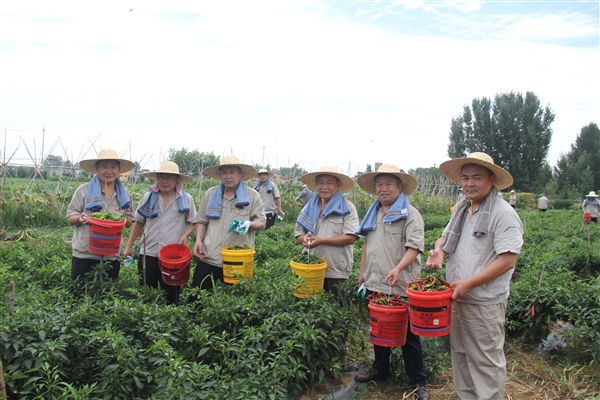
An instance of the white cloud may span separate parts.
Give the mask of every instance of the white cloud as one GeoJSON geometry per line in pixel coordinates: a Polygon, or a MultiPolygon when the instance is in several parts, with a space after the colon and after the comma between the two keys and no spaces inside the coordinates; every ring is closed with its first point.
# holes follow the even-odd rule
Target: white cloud
{"type": "Polygon", "coordinates": [[[360,17],[368,14],[372,12],[369,10],[367,10],[359,8],[356,11],[355,15],[358,17],[360,17]]]}

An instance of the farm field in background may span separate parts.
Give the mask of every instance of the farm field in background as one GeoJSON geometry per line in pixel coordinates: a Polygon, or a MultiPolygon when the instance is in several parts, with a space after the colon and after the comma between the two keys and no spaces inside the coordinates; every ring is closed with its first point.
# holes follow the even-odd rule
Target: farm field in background
{"type": "MultiPolygon", "coordinates": [[[[122,267],[118,281],[108,281],[99,270],[87,284],[70,281],[71,228],[67,227],[64,213],[74,185],[56,185],[52,194],[30,182],[22,182],[2,187],[2,240],[0,246],[0,349],[9,398],[123,398],[207,398],[307,399],[324,395],[333,385],[346,383],[345,368],[354,363],[368,365],[369,345],[365,329],[369,326],[366,306],[355,297],[349,307],[341,308],[329,297],[297,299],[290,293],[295,281],[288,262],[302,250],[293,237],[293,221],[299,210],[292,197],[299,184],[291,182],[283,189],[285,221],[257,234],[254,278],[232,286],[219,285],[212,293],[184,287],[181,307],[165,305],[161,291],[139,286],[136,267],[122,267]],[[8,282],[15,281],[15,301],[11,310],[8,282]],[[192,293],[199,299],[195,302],[187,300],[192,293]]],[[[512,398],[569,399],[600,398],[600,277],[600,225],[584,225],[581,210],[549,210],[546,214],[520,208],[519,212],[525,228],[525,244],[519,256],[507,312],[508,395],[512,398]]],[[[425,339],[425,357],[433,398],[453,399],[450,358],[441,339],[425,339]]],[[[449,218],[449,208],[454,199],[414,194],[410,200],[422,211],[426,228],[426,250],[432,247],[449,218]]],[[[399,348],[393,351],[393,378],[384,385],[368,384],[358,396],[364,399],[392,399],[408,393],[399,348]]],[[[350,193],[362,217],[373,198],[356,190],[350,193]]],[[[355,245],[355,269],[347,287],[354,292],[362,240],[355,245]]],[[[133,187],[134,196],[141,196],[149,184],[133,187]]]]}

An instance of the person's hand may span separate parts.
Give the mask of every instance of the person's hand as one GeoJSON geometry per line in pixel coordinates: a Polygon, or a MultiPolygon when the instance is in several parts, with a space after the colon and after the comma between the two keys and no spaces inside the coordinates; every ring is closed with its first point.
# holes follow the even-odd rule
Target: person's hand
{"type": "Polygon", "coordinates": [[[196,241],[195,245],[194,246],[194,252],[195,256],[199,258],[200,260],[204,260],[205,256],[205,255],[203,252],[203,247],[201,242],[196,241]]]}
{"type": "Polygon", "coordinates": [[[323,244],[323,239],[317,236],[313,236],[312,233],[308,232],[304,237],[303,246],[309,248],[313,248],[318,247],[318,246],[323,244]]]}
{"type": "Polygon", "coordinates": [[[468,294],[468,293],[471,289],[471,287],[468,282],[467,280],[456,280],[458,281],[451,282],[450,285],[454,290],[452,296],[452,300],[456,300],[463,297],[468,294]]]}
{"type": "Polygon", "coordinates": [[[79,225],[82,225],[89,224],[89,216],[84,212],[82,212],[79,216],[78,223],[79,221],[79,225]]]}
{"type": "Polygon", "coordinates": [[[436,250],[434,249],[429,251],[428,258],[426,263],[426,267],[433,269],[441,269],[443,265],[444,259],[444,252],[441,250],[436,250]]]}
{"type": "Polygon", "coordinates": [[[281,220],[282,218],[283,220],[283,216],[284,218],[286,214],[281,210],[279,210],[278,214],[281,220]]]}
{"type": "Polygon", "coordinates": [[[387,283],[391,286],[395,285],[398,281],[399,277],[399,271],[395,268],[393,269],[392,269],[386,277],[385,279],[387,283]]]}
{"type": "Polygon", "coordinates": [[[251,221],[243,221],[245,222],[240,222],[236,228],[234,229],[234,233],[240,235],[247,233],[251,225],[251,221]]]}
{"type": "Polygon", "coordinates": [[[135,258],[135,253],[133,249],[133,248],[128,247],[124,250],[123,255],[123,256],[127,258],[127,257],[134,258],[135,258]]]}
{"type": "Polygon", "coordinates": [[[185,234],[181,236],[178,243],[180,244],[178,245],[182,245],[187,244],[187,237],[185,234]]]}

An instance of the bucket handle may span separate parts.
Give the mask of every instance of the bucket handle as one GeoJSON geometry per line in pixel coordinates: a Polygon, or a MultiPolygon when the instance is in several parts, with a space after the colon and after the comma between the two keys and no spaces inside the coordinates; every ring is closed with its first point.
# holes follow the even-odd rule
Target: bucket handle
{"type": "Polygon", "coordinates": [[[164,267],[160,261],[159,261],[161,268],[161,272],[163,275],[167,275],[167,276],[176,274],[181,272],[190,266],[190,261],[187,262],[184,267],[183,266],[180,270],[171,272],[169,273],[163,271],[162,267],[164,267]]]}
{"type": "Polygon", "coordinates": [[[109,228],[113,228],[116,226],[112,225],[108,225],[94,221],[91,221],[90,219],[90,223],[96,225],[101,226],[99,227],[109,228]]]}

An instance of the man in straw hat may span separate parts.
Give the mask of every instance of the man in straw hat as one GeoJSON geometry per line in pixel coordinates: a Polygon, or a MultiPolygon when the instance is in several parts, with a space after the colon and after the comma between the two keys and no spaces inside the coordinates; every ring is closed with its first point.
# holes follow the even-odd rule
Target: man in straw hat
{"type": "Polygon", "coordinates": [[[345,295],[338,287],[347,280],[353,267],[353,245],[357,237],[355,233],[359,225],[359,221],[356,207],[341,194],[353,189],[354,183],[349,176],[339,173],[334,166],[323,166],[317,172],[307,173],[299,179],[317,193],[303,208],[298,216],[295,228],[295,238],[312,254],[325,259],[327,263],[325,274],[324,290],[332,293],[345,303],[345,295]]]}
{"type": "Polygon", "coordinates": [[[160,285],[165,293],[167,304],[179,304],[179,286],[171,286],[163,282],[158,256],[159,250],[166,245],[177,243],[187,246],[187,239],[195,229],[196,210],[192,196],[185,192],[182,185],[193,182],[191,177],[180,173],[178,165],[171,161],[163,161],[156,171],[145,173],[144,176],[156,182],[142,198],[135,215],[135,221],[125,250],[124,255],[133,258],[134,254],[133,245],[140,234],[144,229],[140,251],[140,259],[138,263],[138,269],[141,285],[146,285],[156,288],[160,285]]]}
{"type": "Polygon", "coordinates": [[[498,191],[510,187],[513,183],[513,178],[508,172],[495,164],[488,154],[477,152],[464,157],[446,161],[440,165],[440,170],[445,177],[454,182],[460,183],[467,198],[458,203],[452,213],[450,221],[435,245],[435,249],[430,251],[427,266],[433,268],[441,268],[446,256],[446,279],[454,289],[451,316],[451,332],[450,337],[455,391],[461,399],[503,399],[506,379],[506,363],[503,351],[505,314],[511,276],[514,270],[516,258],[523,244],[523,228],[517,212],[506,202],[497,196],[498,191]]]}
{"type": "Polygon", "coordinates": [[[509,205],[511,205],[511,207],[516,208],[517,197],[515,191],[513,190],[511,190],[509,198],[509,205]]]}
{"type": "Polygon", "coordinates": [[[584,214],[591,214],[591,222],[597,223],[598,219],[599,205],[598,195],[594,191],[590,191],[583,203],[582,206],[584,214]]]}
{"type": "Polygon", "coordinates": [[[113,255],[103,255],[91,253],[88,249],[89,225],[89,218],[93,212],[108,212],[125,216],[127,227],[131,226],[133,219],[133,202],[129,193],[125,188],[119,178],[119,174],[132,170],[134,166],[133,162],[120,158],[115,150],[109,149],[101,149],[96,158],[80,161],[80,169],[95,175],[90,182],[80,185],[75,191],[67,210],[67,223],[75,227],[72,240],[72,265],[71,276],[73,280],[92,270],[102,261],[110,261],[110,267],[107,273],[111,279],[115,279],[119,276],[120,267],[119,254],[113,255]]]}
{"type": "Polygon", "coordinates": [[[281,196],[277,185],[270,179],[275,175],[266,169],[263,168],[258,171],[259,182],[255,185],[254,189],[261,195],[267,220],[266,221],[266,230],[273,226],[277,215],[282,218],[286,216],[281,207],[281,196]]]}
{"type": "MultiPolygon", "coordinates": [[[[366,287],[366,295],[373,293],[393,293],[406,297],[407,286],[413,277],[421,277],[421,266],[420,255],[424,249],[424,222],[418,210],[409,204],[409,196],[417,187],[417,180],[411,175],[401,172],[399,168],[391,164],[382,164],[376,172],[364,173],[358,177],[358,185],[368,193],[376,195],[377,199],[368,210],[360,227],[356,233],[365,239],[362,251],[358,285],[366,287]]],[[[410,385],[416,388],[415,393],[420,400],[430,399],[429,394],[425,388],[427,375],[423,360],[422,348],[420,338],[408,329],[405,345],[401,347],[405,369],[410,385]]],[[[375,359],[372,367],[367,371],[354,377],[358,382],[365,382],[376,379],[386,380],[389,375],[391,348],[374,345],[375,359]]]]}
{"type": "Polygon", "coordinates": [[[304,184],[301,191],[300,195],[295,199],[298,201],[302,201],[304,206],[311,200],[314,194],[312,190],[310,190],[306,184],[304,184]]]}
{"type": "Polygon", "coordinates": [[[548,208],[549,204],[549,200],[544,193],[539,199],[538,198],[537,207],[539,212],[546,212],[548,208]]]}
{"type": "Polygon", "coordinates": [[[220,159],[220,165],[206,167],[204,173],[208,176],[222,182],[218,185],[209,189],[203,198],[197,213],[196,240],[194,251],[199,260],[194,272],[192,283],[192,287],[200,287],[204,289],[210,289],[214,286],[211,277],[215,280],[223,281],[221,248],[225,246],[247,244],[254,247],[255,231],[265,229],[265,222],[266,218],[262,201],[260,195],[254,190],[245,186],[244,181],[257,176],[257,171],[250,165],[242,164],[235,156],[226,156],[220,159]]]}

